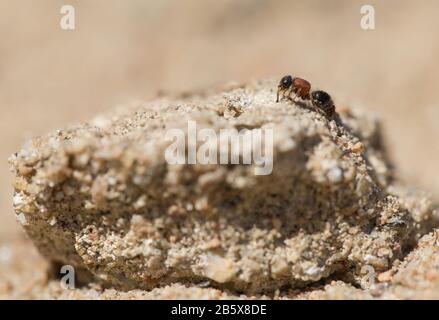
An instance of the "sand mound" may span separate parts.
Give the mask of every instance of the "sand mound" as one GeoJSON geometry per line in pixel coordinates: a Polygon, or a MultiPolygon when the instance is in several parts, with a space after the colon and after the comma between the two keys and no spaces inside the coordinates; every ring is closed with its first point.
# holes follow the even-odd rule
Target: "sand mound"
{"type": "Polygon", "coordinates": [[[259,81],[246,86],[233,86],[223,91],[172,99],[168,98],[123,107],[85,123],[32,140],[10,160],[16,175],[14,203],[17,218],[42,254],[55,264],[72,264],[78,271],[102,283],[120,289],[149,289],[179,283],[190,285],[200,284],[247,293],[273,292],[281,288],[302,288],[327,279],[342,280],[365,286],[371,270],[377,274],[388,271],[415,246],[419,238],[431,228],[435,216],[429,200],[424,196],[401,187],[393,177],[376,120],[357,110],[337,108],[338,114],[332,120],[304,106],[287,102],[275,103],[275,81],[259,81]],[[195,121],[199,129],[208,128],[218,133],[223,129],[270,129],[274,132],[272,174],[256,175],[258,164],[169,164],[164,155],[171,143],[164,138],[169,130],[180,129],[189,137],[188,121],[195,121]]]}

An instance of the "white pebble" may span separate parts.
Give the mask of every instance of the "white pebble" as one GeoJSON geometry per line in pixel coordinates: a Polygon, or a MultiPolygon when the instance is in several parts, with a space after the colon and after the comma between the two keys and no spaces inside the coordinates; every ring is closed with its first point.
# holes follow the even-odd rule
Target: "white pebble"
{"type": "Polygon", "coordinates": [[[16,215],[16,218],[19,223],[24,226],[27,226],[28,224],[27,220],[24,214],[22,213],[20,213],[16,215]]]}
{"type": "Polygon", "coordinates": [[[338,167],[334,167],[330,169],[327,174],[328,179],[333,183],[337,183],[342,181],[343,174],[342,170],[338,167]]]}

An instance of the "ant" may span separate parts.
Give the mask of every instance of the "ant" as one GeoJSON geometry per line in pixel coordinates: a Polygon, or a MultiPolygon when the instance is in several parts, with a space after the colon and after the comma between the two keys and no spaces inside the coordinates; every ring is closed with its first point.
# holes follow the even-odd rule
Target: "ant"
{"type": "Polygon", "coordinates": [[[277,102],[279,102],[279,94],[282,93],[282,98],[288,97],[290,99],[294,101],[299,97],[304,100],[309,100],[310,98],[309,94],[311,89],[311,84],[306,80],[299,78],[293,78],[289,75],[282,78],[278,86],[277,97],[277,102]],[[292,93],[294,93],[294,98],[290,98],[292,93]]]}
{"type": "Polygon", "coordinates": [[[287,75],[282,78],[278,86],[277,97],[276,102],[279,102],[279,96],[282,92],[282,98],[287,98],[296,103],[298,97],[299,98],[306,101],[310,101],[313,107],[318,111],[324,113],[327,117],[331,118],[335,112],[335,108],[334,104],[330,95],[324,91],[320,90],[315,91],[311,91],[311,84],[307,80],[290,76],[291,75],[287,75]],[[294,96],[290,97],[293,92],[294,96]]]}

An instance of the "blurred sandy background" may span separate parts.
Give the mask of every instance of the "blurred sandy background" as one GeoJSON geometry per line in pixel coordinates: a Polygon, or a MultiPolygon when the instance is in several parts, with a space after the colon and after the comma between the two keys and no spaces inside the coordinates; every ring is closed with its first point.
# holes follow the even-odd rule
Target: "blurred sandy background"
{"type": "Polygon", "coordinates": [[[338,105],[349,104],[368,109],[382,117],[388,146],[401,176],[412,185],[427,189],[439,200],[439,23],[439,0],[404,1],[400,0],[352,1],[321,1],[205,0],[192,1],[172,0],[95,0],[91,1],[19,0],[0,0],[0,160],[0,245],[23,235],[16,224],[12,208],[12,179],[6,159],[30,137],[82,120],[115,105],[153,97],[160,90],[174,92],[215,86],[231,80],[242,81],[291,73],[306,78],[331,93],[338,105]],[[60,9],[65,3],[76,7],[76,31],[64,31],[59,27],[60,9]],[[360,6],[371,3],[376,8],[376,31],[365,31],[360,28],[360,6]]]}

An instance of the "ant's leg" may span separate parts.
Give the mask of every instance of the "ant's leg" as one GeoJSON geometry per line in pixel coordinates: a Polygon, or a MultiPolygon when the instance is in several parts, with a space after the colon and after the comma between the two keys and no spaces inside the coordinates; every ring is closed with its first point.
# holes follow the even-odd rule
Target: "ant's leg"
{"type": "Polygon", "coordinates": [[[288,99],[294,103],[297,103],[297,96],[294,92],[293,95],[294,96],[288,96],[288,99]]]}
{"type": "Polygon", "coordinates": [[[287,96],[290,101],[295,102],[296,96],[296,94],[294,92],[292,87],[290,88],[289,88],[287,92],[288,92],[288,95],[287,96]],[[292,95],[293,93],[293,97],[292,95]]]}
{"type": "Polygon", "coordinates": [[[310,99],[309,103],[310,109],[311,109],[316,112],[320,113],[320,108],[317,106],[316,105],[312,99],[310,99]]]}
{"type": "Polygon", "coordinates": [[[301,98],[302,96],[302,89],[300,88],[299,87],[296,93],[296,98],[301,98]]]}
{"type": "Polygon", "coordinates": [[[286,94],[286,93],[288,90],[289,89],[278,88],[277,95],[277,97],[276,102],[280,102],[279,101],[288,97],[286,94]]]}
{"type": "Polygon", "coordinates": [[[299,98],[298,94],[292,90],[290,91],[293,93],[293,97],[290,99],[295,103],[299,102],[298,101],[298,97],[299,98]]]}

